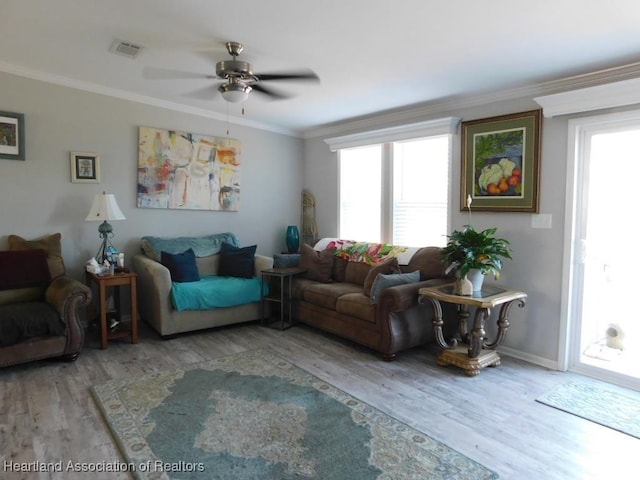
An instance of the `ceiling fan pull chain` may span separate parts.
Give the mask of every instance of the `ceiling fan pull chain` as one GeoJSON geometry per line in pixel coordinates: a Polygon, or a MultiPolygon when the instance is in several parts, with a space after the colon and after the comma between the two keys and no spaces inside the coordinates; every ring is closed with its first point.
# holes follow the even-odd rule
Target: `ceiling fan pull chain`
{"type": "Polygon", "coordinates": [[[228,102],[226,105],[226,122],[227,126],[226,131],[227,136],[229,136],[229,121],[228,106],[228,102]]]}

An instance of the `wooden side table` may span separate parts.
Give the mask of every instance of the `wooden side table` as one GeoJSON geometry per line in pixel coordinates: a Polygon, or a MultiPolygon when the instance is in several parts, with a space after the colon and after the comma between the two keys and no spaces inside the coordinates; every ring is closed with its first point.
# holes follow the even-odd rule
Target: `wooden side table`
{"type": "Polygon", "coordinates": [[[481,368],[488,366],[496,366],[500,364],[500,358],[495,348],[502,343],[509,325],[508,314],[512,304],[517,301],[521,308],[525,306],[527,295],[521,292],[494,285],[485,284],[480,292],[476,292],[471,296],[462,296],[454,293],[454,284],[422,288],[419,291],[419,304],[430,303],[434,312],[433,324],[437,343],[443,350],[439,353],[437,361],[439,365],[447,365],[451,364],[465,369],[465,373],[470,376],[478,375],[481,368]],[[454,304],[458,306],[459,337],[453,339],[449,342],[445,341],[442,330],[443,323],[441,301],[454,304]],[[500,306],[500,310],[497,321],[498,329],[496,338],[491,342],[487,341],[485,329],[485,321],[489,316],[492,308],[500,306]],[[469,332],[468,319],[470,315],[468,309],[469,305],[476,308],[473,325],[469,332]],[[459,346],[459,341],[465,345],[459,346]]]}
{"type": "MultiPolygon", "coordinates": [[[[137,308],[137,295],[136,282],[137,274],[131,272],[101,275],[86,272],[86,284],[91,288],[91,283],[95,283],[98,288],[99,321],[101,330],[101,349],[106,349],[108,344],[108,339],[114,339],[131,336],[131,344],[137,343],[138,339],[137,308]],[[112,331],[107,327],[107,300],[106,295],[108,287],[120,287],[121,286],[129,286],[130,289],[131,311],[130,329],[124,329],[120,327],[116,330],[112,331]]],[[[115,288],[114,295],[115,306],[121,321],[120,294],[120,288],[115,288]]],[[[87,315],[89,319],[93,318],[93,301],[87,307],[87,315]]]]}
{"type": "Polygon", "coordinates": [[[296,267],[290,267],[286,268],[275,268],[263,270],[261,272],[263,283],[271,278],[275,278],[279,279],[279,291],[278,295],[274,295],[270,290],[267,296],[262,289],[261,308],[262,325],[272,326],[265,316],[266,306],[266,302],[273,302],[280,305],[280,330],[284,330],[291,327],[294,321],[293,311],[292,288],[292,280],[295,275],[305,272],[307,270],[296,267]]]}

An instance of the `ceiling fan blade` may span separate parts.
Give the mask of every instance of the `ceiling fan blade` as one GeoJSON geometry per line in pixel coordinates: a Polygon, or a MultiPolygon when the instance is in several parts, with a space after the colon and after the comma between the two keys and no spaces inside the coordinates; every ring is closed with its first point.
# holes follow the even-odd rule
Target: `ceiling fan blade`
{"type": "Polygon", "coordinates": [[[203,101],[209,101],[216,100],[219,96],[218,85],[209,85],[209,86],[202,88],[196,90],[186,94],[183,96],[190,98],[203,101]]]}
{"type": "Polygon", "coordinates": [[[176,70],[152,67],[144,67],[142,71],[143,79],[160,80],[205,79],[213,79],[218,78],[214,75],[209,75],[201,73],[191,72],[176,70]]]}
{"type": "Polygon", "coordinates": [[[282,92],[278,91],[271,88],[267,88],[260,84],[251,84],[252,90],[256,91],[271,97],[275,99],[285,99],[291,96],[282,92]]]}
{"type": "Polygon", "coordinates": [[[262,81],[283,80],[313,80],[318,81],[319,77],[313,71],[309,70],[305,70],[301,71],[296,71],[275,73],[255,74],[258,80],[262,81]]]}

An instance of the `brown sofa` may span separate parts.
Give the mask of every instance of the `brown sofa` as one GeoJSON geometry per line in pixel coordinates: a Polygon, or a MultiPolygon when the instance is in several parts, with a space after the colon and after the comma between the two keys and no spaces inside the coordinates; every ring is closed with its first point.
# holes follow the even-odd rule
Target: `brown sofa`
{"type": "MultiPolygon", "coordinates": [[[[405,264],[392,258],[372,265],[342,258],[331,248],[318,251],[304,244],[298,264],[308,272],[295,277],[293,285],[297,321],[320,328],[380,352],[386,361],[393,360],[398,352],[434,341],[432,320],[433,314],[430,307],[418,304],[418,290],[423,287],[442,284],[452,281],[444,275],[440,260],[440,247],[425,247],[417,249],[405,264]],[[406,274],[414,271],[414,281],[384,288],[375,295],[377,303],[372,303],[372,290],[377,288],[376,279],[381,273],[387,281],[399,273],[406,274]]],[[[446,311],[454,307],[444,305],[446,311]]],[[[446,331],[447,336],[454,332],[446,331]]]]}
{"type": "Polygon", "coordinates": [[[60,233],[32,241],[28,241],[16,235],[9,235],[9,251],[0,252],[0,367],[54,357],[60,357],[66,360],[75,360],[83,348],[84,340],[84,330],[80,320],[79,309],[91,300],[91,290],[80,282],[65,275],[65,269],[60,252],[60,233]]]}

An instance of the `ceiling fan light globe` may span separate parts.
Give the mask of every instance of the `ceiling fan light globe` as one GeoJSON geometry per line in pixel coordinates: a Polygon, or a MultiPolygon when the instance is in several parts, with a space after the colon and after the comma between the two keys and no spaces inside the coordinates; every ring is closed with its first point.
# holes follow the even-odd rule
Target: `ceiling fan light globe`
{"type": "Polygon", "coordinates": [[[237,83],[228,83],[220,85],[218,89],[226,102],[233,103],[238,103],[246,101],[252,89],[251,86],[237,83]]]}

